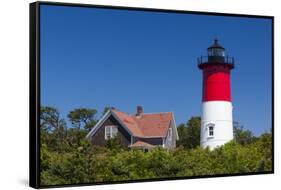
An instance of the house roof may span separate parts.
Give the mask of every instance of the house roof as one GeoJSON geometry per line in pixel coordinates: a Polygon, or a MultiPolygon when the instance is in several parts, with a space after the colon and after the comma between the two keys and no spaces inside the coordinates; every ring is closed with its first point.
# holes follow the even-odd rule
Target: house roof
{"type": "Polygon", "coordinates": [[[112,110],[112,112],[126,127],[131,131],[134,136],[142,136],[143,134],[139,127],[138,126],[135,120],[129,115],[123,112],[118,111],[114,110],[112,110]]]}
{"type": "Polygon", "coordinates": [[[137,141],[133,144],[128,146],[131,148],[151,148],[155,147],[155,146],[145,142],[138,140],[140,141],[137,141]]]}
{"type": "Polygon", "coordinates": [[[105,121],[112,115],[124,128],[131,136],[143,138],[164,138],[168,135],[168,130],[170,126],[175,129],[176,139],[179,139],[178,135],[174,117],[172,112],[154,113],[143,113],[136,115],[131,115],[120,111],[115,109],[109,109],[98,122],[90,131],[85,138],[89,139],[93,134],[95,134],[105,121]]]}
{"type": "Polygon", "coordinates": [[[171,122],[173,121],[173,116],[172,112],[158,113],[143,113],[139,116],[134,115],[130,115],[120,111],[114,110],[112,110],[113,114],[120,120],[121,120],[124,125],[132,132],[134,136],[145,137],[165,137],[166,135],[171,122]]]}

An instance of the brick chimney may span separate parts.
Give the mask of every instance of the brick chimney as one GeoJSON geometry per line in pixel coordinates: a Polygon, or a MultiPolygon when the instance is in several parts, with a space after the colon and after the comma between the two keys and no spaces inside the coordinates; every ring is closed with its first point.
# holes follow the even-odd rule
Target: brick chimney
{"type": "Polygon", "coordinates": [[[137,113],[136,111],[136,116],[141,116],[143,113],[143,107],[141,106],[137,106],[137,111],[136,109],[137,113]]]}

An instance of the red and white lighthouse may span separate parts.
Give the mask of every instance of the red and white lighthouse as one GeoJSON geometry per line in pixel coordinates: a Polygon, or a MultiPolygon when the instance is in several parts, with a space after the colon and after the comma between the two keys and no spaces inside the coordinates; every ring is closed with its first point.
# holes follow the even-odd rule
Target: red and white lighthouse
{"type": "Polygon", "coordinates": [[[233,131],[232,106],[231,93],[230,72],[234,67],[234,59],[231,57],[225,56],[225,49],[219,44],[217,39],[215,39],[214,44],[210,46],[207,50],[208,52],[208,56],[198,58],[198,67],[202,70],[203,74],[202,114],[201,119],[201,126],[200,143],[201,147],[205,147],[209,146],[211,150],[215,148],[224,144],[233,139],[233,131]]]}

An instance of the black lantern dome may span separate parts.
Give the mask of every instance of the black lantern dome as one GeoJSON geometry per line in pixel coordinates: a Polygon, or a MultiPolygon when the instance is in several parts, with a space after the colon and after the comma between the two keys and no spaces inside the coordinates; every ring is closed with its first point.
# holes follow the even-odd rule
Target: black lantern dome
{"type": "Polygon", "coordinates": [[[225,49],[219,44],[217,39],[215,39],[213,45],[212,45],[207,49],[208,55],[208,61],[210,62],[214,62],[223,63],[224,61],[225,53],[225,49]]]}
{"type": "Polygon", "coordinates": [[[232,68],[234,67],[234,58],[225,55],[225,48],[218,43],[218,39],[214,39],[214,43],[209,47],[207,49],[208,56],[202,56],[199,58],[198,59],[198,65],[200,68],[205,66],[203,65],[214,64],[219,64],[226,65],[232,68]]]}
{"type": "Polygon", "coordinates": [[[208,56],[223,56],[224,58],[225,54],[225,49],[219,44],[217,39],[215,39],[214,42],[214,44],[210,46],[207,50],[208,52],[208,56]]]}

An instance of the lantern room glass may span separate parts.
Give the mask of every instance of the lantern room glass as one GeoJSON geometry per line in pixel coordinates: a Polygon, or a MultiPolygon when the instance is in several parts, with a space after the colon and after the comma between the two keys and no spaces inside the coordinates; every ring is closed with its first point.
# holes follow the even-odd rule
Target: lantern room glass
{"type": "Polygon", "coordinates": [[[219,56],[224,57],[225,56],[225,52],[224,49],[220,48],[209,48],[208,51],[208,56],[219,56]]]}

